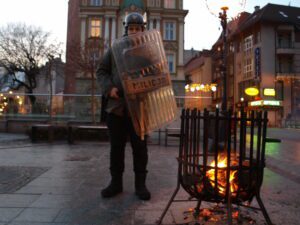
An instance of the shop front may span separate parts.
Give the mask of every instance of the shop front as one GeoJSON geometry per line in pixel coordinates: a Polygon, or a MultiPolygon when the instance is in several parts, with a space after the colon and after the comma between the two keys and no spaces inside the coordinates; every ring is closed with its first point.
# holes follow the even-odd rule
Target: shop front
{"type": "Polygon", "coordinates": [[[268,126],[273,127],[281,127],[282,123],[283,115],[283,106],[282,101],[278,100],[254,100],[256,101],[252,101],[248,102],[247,111],[258,110],[267,110],[268,112],[268,126]]]}

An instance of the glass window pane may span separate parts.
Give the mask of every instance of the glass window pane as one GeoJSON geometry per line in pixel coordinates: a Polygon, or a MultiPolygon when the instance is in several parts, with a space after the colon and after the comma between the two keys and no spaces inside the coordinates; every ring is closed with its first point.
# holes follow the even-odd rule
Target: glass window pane
{"type": "Polygon", "coordinates": [[[170,72],[170,73],[174,73],[175,71],[175,59],[174,54],[167,54],[168,67],[170,72]]]}
{"type": "Polygon", "coordinates": [[[90,23],[90,36],[93,37],[101,37],[101,20],[99,19],[92,19],[90,23]]]}
{"type": "Polygon", "coordinates": [[[165,22],[164,27],[164,39],[167,40],[175,40],[175,26],[174,22],[165,22]]]}
{"type": "Polygon", "coordinates": [[[165,7],[166,8],[175,8],[175,0],[166,0],[164,1],[165,5],[164,3],[165,7]]]}

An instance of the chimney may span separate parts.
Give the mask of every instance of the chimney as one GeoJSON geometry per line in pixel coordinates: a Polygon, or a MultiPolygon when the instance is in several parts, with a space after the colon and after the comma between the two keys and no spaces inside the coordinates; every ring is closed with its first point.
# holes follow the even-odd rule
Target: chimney
{"type": "Polygon", "coordinates": [[[254,8],[254,12],[256,12],[260,10],[260,6],[255,6],[254,8]]]}

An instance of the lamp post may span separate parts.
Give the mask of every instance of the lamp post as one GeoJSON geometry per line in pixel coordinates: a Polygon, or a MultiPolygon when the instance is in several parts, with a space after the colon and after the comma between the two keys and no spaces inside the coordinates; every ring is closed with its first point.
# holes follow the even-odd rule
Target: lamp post
{"type": "Polygon", "coordinates": [[[226,58],[227,52],[227,13],[228,7],[225,6],[221,8],[222,10],[223,11],[219,13],[219,17],[221,21],[222,31],[222,39],[223,43],[222,56],[222,63],[221,70],[223,85],[222,107],[221,105],[222,112],[227,110],[227,56],[226,58]]]}
{"type": "Polygon", "coordinates": [[[227,76],[227,23],[228,15],[227,13],[230,7],[231,11],[231,17],[234,17],[240,13],[244,8],[246,4],[246,0],[227,0],[222,1],[210,0],[205,0],[207,8],[210,12],[212,14],[220,19],[220,21],[222,28],[222,46],[223,44],[222,53],[222,60],[221,69],[220,67],[222,81],[223,85],[222,102],[221,108],[223,112],[227,110],[227,76]]]}

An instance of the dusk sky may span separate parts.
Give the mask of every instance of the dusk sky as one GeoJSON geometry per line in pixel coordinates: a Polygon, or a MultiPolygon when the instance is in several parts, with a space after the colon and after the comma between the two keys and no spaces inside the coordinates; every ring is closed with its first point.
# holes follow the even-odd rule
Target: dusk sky
{"type": "MultiPolygon", "coordinates": [[[[14,23],[19,22],[42,27],[44,31],[48,31],[59,41],[65,43],[66,39],[67,21],[68,0],[16,0],[12,1],[0,0],[0,26],[6,25],[8,23],[12,22],[14,23]]],[[[207,8],[207,4],[213,11],[213,7],[216,2],[220,2],[219,0],[184,0],[184,9],[190,10],[185,20],[185,49],[193,48],[199,50],[204,48],[209,49],[217,39],[221,31],[219,19],[215,16],[211,14],[207,8]]],[[[248,0],[243,11],[253,12],[254,6],[259,5],[262,7],[268,3],[296,6],[300,8],[300,0],[248,0]]],[[[229,4],[230,8],[228,14],[235,13],[234,7],[229,4]]],[[[246,0],[230,0],[232,1],[227,1],[235,4],[237,2],[246,0]]]]}

